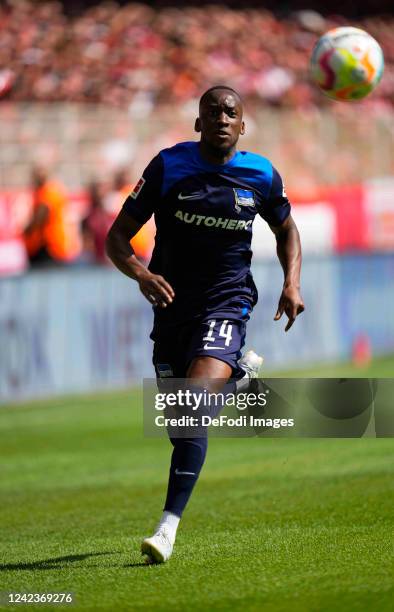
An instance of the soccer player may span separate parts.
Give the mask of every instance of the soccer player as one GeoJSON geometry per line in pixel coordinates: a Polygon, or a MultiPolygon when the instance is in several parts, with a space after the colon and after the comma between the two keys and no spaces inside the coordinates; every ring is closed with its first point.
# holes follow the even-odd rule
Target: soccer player
{"type": "MultiPolygon", "coordinates": [[[[246,323],[257,300],[257,291],[250,272],[252,227],[255,214],[262,215],[276,236],[278,257],[284,272],[284,284],[274,319],[279,320],[285,312],[288,318],[285,331],[289,330],[304,307],[300,292],[301,247],[298,231],[290,213],[290,206],[279,174],[269,160],[257,154],[237,150],[238,138],[245,133],[242,102],[237,92],[226,86],[214,86],[202,95],[194,130],[201,135],[199,142],[184,142],[162,151],[149,163],[111,228],[107,240],[107,253],[119,270],[137,282],[142,293],[153,306],[154,322],[151,338],[154,342],[153,359],[157,377],[186,378],[195,385],[210,385],[209,391],[217,390],[218,379],[257,377],[262,359],[250,350],[241,360],[241,349],[244,343],[246,323]],[[130,240],[149,219],[153,213],[157,228],[154,251],[148,269],[136,258],[130,246],[130,240]]],[[[207,437],[171,438],[173,450],[164,512],[153,536],[144,540],[141,549],[151,562],[164,562],[171,556],[178,524],[204,462],[207,446],[207,437]]]]}

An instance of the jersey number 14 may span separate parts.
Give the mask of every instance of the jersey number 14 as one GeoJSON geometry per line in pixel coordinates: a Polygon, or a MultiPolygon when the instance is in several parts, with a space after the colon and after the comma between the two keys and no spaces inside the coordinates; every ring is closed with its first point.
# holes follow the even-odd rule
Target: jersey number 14
{"type": "Polygon", "coordinates": [[[203,337],[203,341],[205,341],[204,348],[206,350],[225,350],[225,346],[215,346],[214,343],[221,338],[225,339],[224,343],[226,347],[230,346],[232,338],[232,331],[233,325],[228,324],[228,320],[224,320],[221,324],[218,334],[215,334],[215,328],[217,321],[215,320],[208,321],[209,327],[207,334],[203,337]]]}

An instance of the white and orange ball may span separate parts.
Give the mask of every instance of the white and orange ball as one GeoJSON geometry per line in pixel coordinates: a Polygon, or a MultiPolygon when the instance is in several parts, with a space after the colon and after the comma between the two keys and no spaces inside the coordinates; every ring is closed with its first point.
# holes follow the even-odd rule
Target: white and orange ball
{"type": "Polygon", "coordinates": [[[311,73],[313,81],[317,84],[324,94],[335,100],[349,101],[360,100],[369,94],[378,84],[382,76],[384,68],[384,57],[380,46],[376,40],[364,30],[352,27],[338,27],[327,32],[316,42],[311,58],[311,73]]]}

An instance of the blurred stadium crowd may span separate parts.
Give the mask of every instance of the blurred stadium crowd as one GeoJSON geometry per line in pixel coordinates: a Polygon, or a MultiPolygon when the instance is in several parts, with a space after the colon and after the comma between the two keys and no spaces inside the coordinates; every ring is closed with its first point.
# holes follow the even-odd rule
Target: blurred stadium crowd
{"type": "MultiPolygon", "coordinates": [[[[30,188],[21,195],[15,207],[19,218],[10,232],[0,226],[0,276],[23,271],[28,268],[48,268],[69,265],[77,266],[94,264],[103,265],[110,263],[105,252],[105,240],[109,229],[127,196],[133,188],[128,169],[121,168],[105,178],[96,178],[82,191],[72,197],[60,180],[51,175],[48,169],[40,164],[32,167],[30,188]]],[[[144,261],[150,258],[154,240],[155,227],[152,219],[140,231],[132,242],[133,249],[139,258],[144,261]]]]}
{"type": "MultiPolygon", "coordinates": [[[[225,82],[238,89],[248,102],[248,147],[259,151],[263,140],[265,153],[272,159],[279,159],[287,180],[298,192],[298,202],[316,202],[315,211],[322,200],[330,202],[329,214],[336,219],[331,243],[342,248],[344,236],[355,236],[353,219],[368,219],[348,247],[373,247],[371,224],[379,229],[380,244],[394,245],[394,218],[387,203],[374,206],[385,223],[372,221],[372,213],[358,214],[365,203],[373,200],[363,195],[362,180],[392,176],[391,134],[394,99],[394,18],[383,14],[360,17],[357,21],[312,10],[281,11],[281,17],[266,8],[233,8],[218,4],[195,6],[184,4],[168,7],[126,2],[89,2],[94,6],[66,12],[75,2],[19,0],[0,0],[0,240],[0,274],[14,274],[35,266],[108,263],[103,249],[106,233],[144,165],[159,149],[188,138],[201,92],[213,84],[225,82]],[[309,52],[322,32],[339,25],[356,25],[369,31],[382,45],[386,65],[383,79],[375,93],[362,102],[362,113],[354,113],[352,105],[331,103],[309,80],[309,52]],[[344,203],[339,196],[315,191],[325,184],[351,186],[344,203]]],[[[144,227],[132,243],[139,257],[147,260],[152,248],[154,231],[153,222],[144,227]]],[[[378,188],[386,195],[391,187],[384,184],[378,188]]],[[[317,234],[311,224],[309,235],[317,234]]],[[[310,224],[311,210],[306,215],[310,224]]]]}
{"type": "Polygon", "coordinates": [[[372,16],[353,22],[337,15],[325,17],[315,11],[296,11],[280,19],[266,9],[233,9],[220,5],[153,8],[145,4],[132,3],[121,6],[112,1],[99,3],[76,16],[66,16],[60,2],[34,2],[30,0],[6,0],[0,3],[0,99],[19,101],[64,101],[102,103],[121,108],[132,104],[153,110],[157,104],[182,104],[196,98],[209,84],[228,81],[252,102],[283,107],[323,106],[327,101],[309,81],[308,62],[311,49],[318,36],[329,28],[344,24],[361,26],[375,36],[383,48],[386,62],[385,77],[377,92],[370,100],[370,105],[383,104],[391,106],[394,102],[394,18],[372,16]]]}

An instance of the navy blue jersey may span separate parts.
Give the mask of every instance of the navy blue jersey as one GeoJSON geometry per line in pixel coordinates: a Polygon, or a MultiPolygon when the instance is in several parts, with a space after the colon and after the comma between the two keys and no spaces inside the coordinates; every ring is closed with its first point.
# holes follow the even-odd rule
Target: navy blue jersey
{"type": "Polygon", "coordinates": [[[173,304],[165,309],[155,308],[155,318],[173,324],[213,312],[225,316],[242,308],[251,310],[258,297],[250,271],[252,226],[256,214],[260,215],[272,226],[280,226],[290,213],[290,205],[283,187],[282,179],[269,160],[257,154],[239,151],[226,164],[211,164],[201,157],[198,142],[185,142],[161,151],[149,164],[135,188],[124,204],[124,210],[140,223],[145,223],[154,213],[157,230],[154,249],[149,268],[152,272],[162,275],[172,286],[176,296],[173,304]]]}

